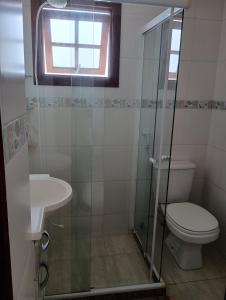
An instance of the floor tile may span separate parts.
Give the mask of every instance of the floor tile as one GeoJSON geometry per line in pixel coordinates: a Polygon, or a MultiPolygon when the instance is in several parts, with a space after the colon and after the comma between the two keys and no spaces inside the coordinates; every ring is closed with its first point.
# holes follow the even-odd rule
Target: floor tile
{"type": "Polygon", "coordinates": [[[222,278],[224,279],[207,280],[187,283],[179,284],[168,285],[167,288],[167,295],[175,297],[176,300],[223,300],[226,286],[226,278],[222,278]]]}

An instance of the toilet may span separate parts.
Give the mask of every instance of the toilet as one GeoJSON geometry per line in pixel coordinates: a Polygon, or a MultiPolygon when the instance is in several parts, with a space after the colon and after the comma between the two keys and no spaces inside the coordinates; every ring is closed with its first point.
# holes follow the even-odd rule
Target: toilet
{"type": "MultiPolygon", "coordinates": [[[[208,211],[199,205],[188,202],[196,167],[194,163],[185,161],[171,161],[168,196],[167,205],[161,199],[161,194],[160,197],[161,209],[166,215],[166,223],[170,232],[165,241],[167,246],[180,268],[185,270],[200,269],[202,266],[202,246],[216,240],[219,236],[220,231],[219,228],[219,224],[216,218],[208,211]]],[[[164,179],[164,171],[167,179],[168,164],[164,162],[161,166],[162,175],[164,179]]]]}

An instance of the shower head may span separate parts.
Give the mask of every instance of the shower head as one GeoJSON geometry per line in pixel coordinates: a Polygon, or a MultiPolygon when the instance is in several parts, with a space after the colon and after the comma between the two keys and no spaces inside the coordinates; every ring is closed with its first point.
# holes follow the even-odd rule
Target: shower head
{"type": "Polygon", "coordinates": [[[67,4],[67,0],[47,0],[48,4],[55,8],[65,8],[67,4]]]}

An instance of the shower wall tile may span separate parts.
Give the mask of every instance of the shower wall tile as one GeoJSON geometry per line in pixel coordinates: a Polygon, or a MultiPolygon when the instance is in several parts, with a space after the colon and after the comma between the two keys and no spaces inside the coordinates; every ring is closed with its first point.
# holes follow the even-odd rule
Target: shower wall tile
{"type": "Polygon", "coordinates": [[[41,159],[46,162],[46,173],[47,173],[54,177],[70,182],[72,177],[71,166],[73,161],[72,158],[72,152],[70,148],[68,147],[44,147],[43,146],[41,155],[42,155],[41,159]]]}
{"type": "Polygon", "coordinates": [[[115,234],[128,234],[129,231],[128,226],[129,216],[126,214],[119,214],[121,215],[115,214],[111,214],[113,215],[104,215],[103,218],[103,233],[104,235],[115,234]]]}
{"type": "Polygon", "coordinates": [[[30,174],[44,174],[48,173],[47,166],[45,151],[45,148],[43,147],[29,147],[29,168],[30,174]]]}
{"type": "Polygon", "coordinates": [[[41,108],[40,111],[40,119],[37,125],[40,126],[40,137],[42,146],[70,146],[72,142],[71,122],[72,118],[70,108],[41,108]]]}
{"type": "Polygon", "coordinates": [[[118,109],[105,110],[105,121],[104,144],[107,145],[114,145],[114,146],[118,145],[122,146],[123,145],[133,145],[138,143],[139,121],[139,110],[129,109],[124,109],[119,111],[118,109]],[[117,122],[114,121],[117,119],[117,122]]]}
{"type": "Polygon", "coordinates": [[[93,182],[92,185],[92,215],[95,216],[99,216],[103,215],[104,210],[105,194],[104,187],[104,183],[103,181],[101,182],[93,182]]]}
{"type": "Polygon", "coordinates": [[[71,204],[71,210],[70,215],[75,217],[80,216],[80,217],[85,216],[91,216],[92,208],[92,183],[90,182],[84,182],[82,183],[78,182],[74,182],[70,185],[72,185],[73,193],[73,198],[71,204]]]}
{"type": "Polygon", "coordinates": [[[111,180],[128,180],[132,178],[133,177],[132,170],[132,148],[120,146],[121,147],[105,147],[104,150],[104,158],[103,156],[104,164],[104,178],[106,181],[111,180]]]}
{"type": "Polygon", "coordinates": [[[104,194],[105,198],[104,207],[104,214],[108,215],[111,214],[126,214],[128,213],[129,201],[129,197],[130,183],[125,181],[116,181],[114,182],[105,182],[104,185],[104,194]]]}
{"type": "Polygon", "coordinates": [[[72,169],[72,181],[86,181],[90,182],[92,177],[92,148],[90,147],[77,147],[72,149],[73,153],[72,154],[72,165],[70,166],[72,169]]]}
{"type": "Polygon", "coordinates": [[[94,181],[104,181],[104,147],[93,147],[92,154],[92,177],[94,181]]]}
{"type": "Polygon", "coordinates": [[[92,238],[93,237],[102,237],[103,235],[103,216],[101,215],[97,216],[92,216],[91,221],[92,226],[91,231],[92,238]]]}

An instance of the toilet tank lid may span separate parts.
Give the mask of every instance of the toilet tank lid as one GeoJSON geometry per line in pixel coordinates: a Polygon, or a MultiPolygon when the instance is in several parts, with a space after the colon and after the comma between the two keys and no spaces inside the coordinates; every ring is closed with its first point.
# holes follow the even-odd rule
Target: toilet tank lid
{"type": "MultiPolygon", "coordinates": [[[[187,161],[172,160],[170,165],[170,169],[173,170],[178,170],[195,169],[196,167],[196,166],[193,162],[187,161]]],[[[161,169],[163,170],[167,170],[169,167],[169,162],[167,161],[163,161],[165,162],[161,162],[161,169]]],[[[156,168],[158,168],[158,164],[157,163],[153,166],[156,168]]]]}

